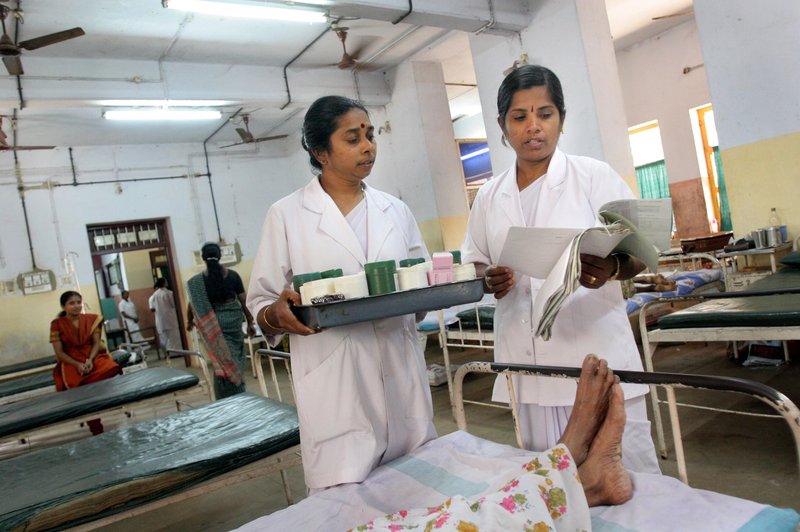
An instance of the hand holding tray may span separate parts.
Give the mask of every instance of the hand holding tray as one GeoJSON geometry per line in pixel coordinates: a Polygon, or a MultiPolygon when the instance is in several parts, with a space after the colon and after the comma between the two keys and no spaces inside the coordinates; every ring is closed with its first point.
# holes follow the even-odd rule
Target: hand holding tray
{"type": "Polygon", "coordinates": [[[483,277],[469,280],[455,282],[361,298],[314,305],[292,307],[293,311],[300,321],[312,328],[327,328],[415,313],[442,309],[457,305],[480,301],[483,295],[483,277]]]}

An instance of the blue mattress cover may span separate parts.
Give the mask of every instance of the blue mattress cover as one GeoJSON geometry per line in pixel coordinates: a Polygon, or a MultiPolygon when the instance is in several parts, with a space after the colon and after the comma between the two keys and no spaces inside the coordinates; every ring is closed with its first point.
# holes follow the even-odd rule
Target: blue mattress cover
{"type": "Polygon", "coordinates": [[[189,410],[104,433],[95,437],[33,452],[0,462],[4,496],[0,498],[0,530],[7,530],[28,525],[35,516],[48,512],[53,519],[63,519],[63,506],[99,493],[96,504],[84,509],[88,517],[76,520],[72,524],[114,513],[240,467],[288,448],[299,443],[299,426],[295,407],[248,393],[244,393],[189,410]],[[136,490],[118,489],[114,495],[127,499],[116,502],[116,507],[106,509],[108,490],[131,482],[158,478],[158,483],[137,482],[136,490]]]}
{"type": "Polygon", "coordinates": [[[197,385],[199,381],[198,376],[183,370],[164,367],[160,368],[150,368],[57,393],[44,395],[5,405],[0,405],[0,437],[47,425],[68,419],[187,388],[197,385]]]}
{"type": "Polygon", "coordinates": [[[626,300],[626,310],[629,315],[641,308],[646,302],[662,297],[668,297],[681,296],[689,294],[694,290],[704,285],[722,279],[722,273],[720,269],[702,269],[694,271],[681,272],[668,276],[676,281],[677,289],[673,291],[661,292],[640,292],[632,296],[626,300]]]}

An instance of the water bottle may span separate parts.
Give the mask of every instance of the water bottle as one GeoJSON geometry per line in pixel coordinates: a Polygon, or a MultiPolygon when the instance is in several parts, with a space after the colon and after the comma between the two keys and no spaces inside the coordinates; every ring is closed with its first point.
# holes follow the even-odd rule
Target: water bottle
{"type": "Polygon", "coordinates": [[[777,213],[776,208],[772,207],[770,212],[769,219],[769,226],[773,227],[777,227],[781,226],[781,220],[777,213]]]}

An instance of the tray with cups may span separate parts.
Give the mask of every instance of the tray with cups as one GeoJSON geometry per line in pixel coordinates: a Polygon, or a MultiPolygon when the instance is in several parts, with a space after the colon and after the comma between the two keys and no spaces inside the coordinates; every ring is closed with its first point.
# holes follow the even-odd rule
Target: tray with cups
{"type": "Polygon", "coordinates": [[[434,253],[433,261],[427,262],[422,259],[403,259],[398,269],[394,260],[368,263],[362,272],[352,275],[343,275],[341,270],[332,270],[296,275],[293,279],[294,289],[301,294],[302,305],[293,307],[293,311],[300,321],[312,328],[327,328],[447,308],[452,306],[479,301],[483,295],[483,279],[475,277],[474,264],[459,264],[457,252],[434,253]]]}

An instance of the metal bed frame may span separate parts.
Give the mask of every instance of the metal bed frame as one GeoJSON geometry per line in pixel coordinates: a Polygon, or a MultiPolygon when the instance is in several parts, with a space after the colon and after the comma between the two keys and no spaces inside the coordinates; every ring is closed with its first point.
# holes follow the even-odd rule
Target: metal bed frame
{"type": "MultiPolygon", "coordinates": [[[[728,293],[680,296],[659,298],[648,302],[642,307],[639,323],[643,350],[645,371],[654,372],[653,357],[660,342],[734,342],[734,349],[736,342],[758,340],[783,340],[785,362],[790,360],[786,341],[800,339],[800,326],[750,327],[700,327],[648,330],[646,324],[646,313],[649,307],[660,304],[688,301],[701,302],[705,300],[736,297],[736,298],[788,293],[800,293],[800,288],[728,293]]],[[[651,385],[650,397],[656,429],[658,451],[665,459],[667,455],[662,419],[659,405],[662,401],[658,397],[656,387],[651,385]]],[[[712,410],[730,413],[747,414],[740,411],[717,409],[712,410]]],[[[687,407],[706,408],[698,405],[680,404],[687,407]]],[[[674,397],[670,399],[668,390],[668,401],[673,403],[674,397]]]]}
{"type": "MultiPolygon", "coordinates": [[[[788,424],[794,439],[798,468],[800,468],[800,410],[788,397],[772,388],[757,382],[738,378],[683,374],[622,371],[614,370],[614,374],[618,376],[621,382],[664,387],[667,392],[678,470],[679,479],[688,485],[688,478],[674,388],[689,388],[722,391],[744,394],[759,399],[773,408],[777,413],[774,417],[783,417],[788,424]]],[[[580,375],[580,368],[473,362],[461,366],[456,373],[454,381],[455,409],[456,420],[459,430],[467,431],[463,395],[463,379],[469,373],[486,373],[502,375],[530,375],[578,379],[580,375]]],[[[515,431],[518,446],[523,448],[517,413],[516,396],[511,378],[505,378],[508,385],[515,431]]]]}

